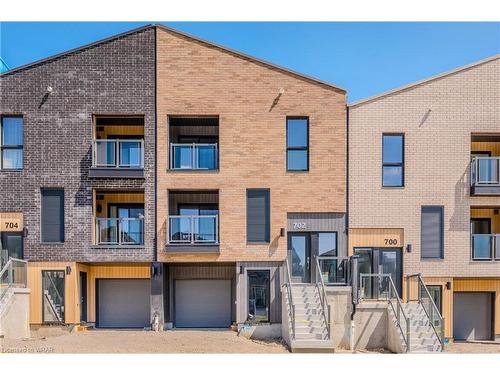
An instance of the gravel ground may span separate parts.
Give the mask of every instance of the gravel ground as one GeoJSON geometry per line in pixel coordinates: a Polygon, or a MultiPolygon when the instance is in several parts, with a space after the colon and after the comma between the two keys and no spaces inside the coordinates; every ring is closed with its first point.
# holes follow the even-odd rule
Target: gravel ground
{"type": "Polygon", "coordinates": [[[500,354],[500,343],[471,343],[459,342],[455,342],[450,344],[445,347],[445,353],[493,353],[500,354]]]}
{"type": "Polygon", "coordinates": [[[275,353],[288,353],[287,348],[278,342],[267,342],[250,340],[239,336],[235,332],[228,330],[176,330],[157,333],[149,331],[129,330],[91,330],[84,332],[76,332],[70,333],[57,328],[32,331],[32,338],[27,340],[0,339],[0,351],[11,353],[275,353]]]}

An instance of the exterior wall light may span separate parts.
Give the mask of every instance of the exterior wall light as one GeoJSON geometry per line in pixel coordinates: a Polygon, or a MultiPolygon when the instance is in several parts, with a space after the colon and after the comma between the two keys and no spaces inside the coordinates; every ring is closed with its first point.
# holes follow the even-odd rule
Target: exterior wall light
{"type": "Polygon", "coordinates": [[[66,270],[65,268],[66,275],[70,275],[72,270],[70,266],[66,266],[66,270]]]}

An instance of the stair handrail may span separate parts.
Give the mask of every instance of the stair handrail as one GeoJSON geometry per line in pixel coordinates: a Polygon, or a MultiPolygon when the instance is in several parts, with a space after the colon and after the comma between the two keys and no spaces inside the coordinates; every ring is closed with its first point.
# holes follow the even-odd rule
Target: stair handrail
{"type": "Polygon", "coordinates": [[[0,271],[0,284],[6,284],[2,281],[7,273],[7,283],[5,287],[0,288],[0,302],[6,294],[14,284],[19,284],[23,287],[27,287],[27,279],[26,281],[27,273],[27,261],[16,258],[10,257],[8,261],[0,271]],[[19,280],[15,280],[14,269],[14,265],[19,262],[23,269],[22,278],[21,283],[13,282],[19,280]]]}
{"type": "MultiPolygon", "coordinates": [[[[402,302],[398,294],[397,289],[392,279],[391,274],[382,274],[360,273],[360,284],[359,282],[360,289],[363,285],[363,277],[380,278],[387,277],[389,281],[389,292],[386,297],[387,301],[393,312],[396,318],[397,326],[400,331],[406,346],[406,351],[409,352],[411,348],[410,347],[410,318],[406,314],[403,307],[402,302]],[[403,329],[401,322],[404,321],[406,325],[406,333],[403,329]],[[396,307],[392,301],[395,296],[396,307]]],[[[366,299],[363,295],[360,299],[366,299]]]]}
{"type": "Polygon", "coordinates": [[[316,283],[317,287],[320,294],[320,300],[323,312],[323,317],[325,321],[325,325],[327,329],[328,339],[330,339],[330,324],[331,308],[327,298],[325,286],[323,279],[321,274],[319,261],[318,257],[315,257],[316,265],[316,272],[319,282],[317,280],[316,283]]]}
{"type": "Polygon", "coordinates": [[[424,281],[423,281],[421,273],[415,273],[407,276],[407,299],[410,300],[410,278],[417,277],[418,283],[417,285],[418,289],[417,293],[418,297],[418,302],[422,307],[437,337],[442,349],[444,349],[443,341],[444,339],[444,319],[438,309],[424,281]],[[425,306],[425,304],[421,295],[422,286],[427,298],[431,301],[431,309],[430,313],[425,306]],[[435,313],[439,321],[440,328],[439,332],[434,323],[435,313]]]}
{"type": "Polygon", "coordinates": [[[292,328],[292,339],[295,339],[296,330],[295,325],[295,304],[293,303],[292,290],[291,291],[292,285],[290,267],[288,259],[286,261],[285,273],[286,275],[285,279],[286,281],[285,285],[287,290],[289,316],[291,320],[292,328]]]}

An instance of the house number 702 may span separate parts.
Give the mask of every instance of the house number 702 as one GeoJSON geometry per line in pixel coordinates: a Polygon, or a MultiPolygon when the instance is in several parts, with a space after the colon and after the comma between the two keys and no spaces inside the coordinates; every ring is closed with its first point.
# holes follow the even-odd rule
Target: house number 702
{"type": "Polygon", "coordinates": [[[293,223],[293,228],[296,229],[305,229],[306,227],[306,223],[304,222],[297,222],[293,223]]]}

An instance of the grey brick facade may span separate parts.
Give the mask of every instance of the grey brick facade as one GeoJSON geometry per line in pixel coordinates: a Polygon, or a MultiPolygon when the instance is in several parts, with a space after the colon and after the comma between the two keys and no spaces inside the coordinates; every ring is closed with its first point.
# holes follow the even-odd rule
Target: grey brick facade
{"type": "Polygon", "coordinates": [[[153,260],[155,252],[154,226],[155,109],[155,27],[145,27],[4,74],[0,78],[1,101],[0,110],[1,115],[22,114],[24,118],[24,169],[20,171],[0,171],[0,212],[23,212],[25,229],[29,232],[24,240],[24,258],[31,261],[148,262],[153,260]],[[92,137],[92,118],[93,114],[144,115],[145,120],[144,129],[144,178],[128,179],[88,178],[91,161],[92,137]],[[92,245],[93,207],[92,188],[125,190],[130,189],[145,190],[145,225],[144,247],[124,248],[101,248],[92,245]],[[42,244],[40,234],[40,189],[49,187],[65,188],[65,242],[61,244],[42,244]],[[44,100],[47,86],[53,87],[53,93],[44,100]]]}

